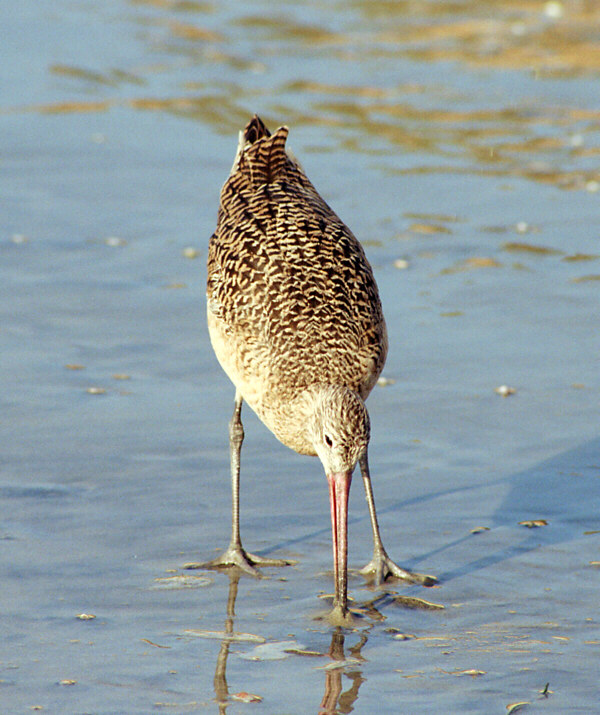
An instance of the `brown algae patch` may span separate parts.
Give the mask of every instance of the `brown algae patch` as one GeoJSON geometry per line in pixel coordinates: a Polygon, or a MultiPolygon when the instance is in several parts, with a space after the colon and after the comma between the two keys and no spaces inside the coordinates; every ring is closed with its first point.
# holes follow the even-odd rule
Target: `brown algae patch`
{"type": "Polygon", "coordinates": [[[561,251],[548,247],[532,244],[525,242],[506,242],[501,245],[501,249],[507,252],[516,253],[525,253],[537,256],[563,255],[561,251]]]}
{"type": "Polygon", "coordinates": [[[451,275],[457,273],[469,271],[477,269],[488,268],[497,268],[503,265],[492,257],[472,257],[458,262],[451,266],[440,271],[440,275],[451,275]]]}
{"type": "Polygon", "coordinates": [[[563,257],[561,261],[570,262],[581,262],[592,261],[597,260],[600,256],[595,254],[587,254],[575,253],[577,254],[568,255],[563,257]]]}
{"type": "Polygon", "coordinates": [[[591,275],[586,275],[572,279],[571,282],[576,284],[580,283],[584,283],[600,281],[600,274],[589,274],[591,275]]]}
{"type": "Polygon", "coordinates": [[[443,225],[428,223],[414,223],[410,225],[408,230],[413,233],[424,235],[429,235],[450,234],[451,230],[443,225]]]}
{"type": "Polygon", "coordinates": [[[393,594],[395,595],[389,594],[395,604],[404,608],[415,610],[436,611],[445,609],[444,605],[432,602],[416,597],[412,597],[393,594]]]}

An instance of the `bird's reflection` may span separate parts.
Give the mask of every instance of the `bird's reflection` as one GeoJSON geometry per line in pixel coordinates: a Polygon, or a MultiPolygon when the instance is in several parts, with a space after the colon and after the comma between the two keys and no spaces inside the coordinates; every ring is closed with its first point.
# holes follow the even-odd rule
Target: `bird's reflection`
{"type": "MultiPolygon", "coordinates": [[[[368,639],[368,630],[361,632],[358,643],[348,649],[348,656],[345,651],[345,636],[342,628],[337,628],[333,631],[328,652],[321,654],[331,659],[331,663],[324,668],[325,678],[324,694],[318,710],[319,715],[336,715],[349,713],[353,711],[360,687],[364,680],[359,664],[364,660],[361,651],[368,639]],[[343,675],[350,679],[351,685],[347,690],[343,691],[343,675]]],[[[217,659],[214,680],[215,697],[220,715],[226,715],[227,707],[231,704],[226,674],[227,661],[229,653],[230,645],[235,638],[234,626],[235,616],[235,606],[241,572],[233,568],[227,571],[229,583],[224,634],[217,659]]]]}
{"type": "MultiPolygon", "coordinates": [[[[333,633],[328,655],[334,661],[339,663],[341,667],[331,667],[326,669],[325,691],[320,706],[319,715],[336,715],[340,713],[348,713],[352,712],[354,704],[358,697],[358,691],[364,679],[359,669],[345,671],[345,665],[347,661],[344,650],[344,635],[339,627],[333,633]],[[347,691],[343,692],[342,677],[343,673],[352,680],[352,685],[347,691]]],[[[358,644],[349,649],[354,661],[363,661],[360,651],[367,640],[367,635],[362,635],[358,644]]]]}
{"type": "Polygon", "coordinates": [[[240,572],[236,569],[229,570],[229,585],[225,625],[224,630],[226,635],[222,641],[218,656],[213,683],[214,683],[215,695],[219,710],[220,715],[225,715],[228,704],[228,699],[229,691],[226,676],[226,667],[231,638],[226,637],[233,635],[233,630],[235,615],[235,602],[237,597],[240,572]]]}

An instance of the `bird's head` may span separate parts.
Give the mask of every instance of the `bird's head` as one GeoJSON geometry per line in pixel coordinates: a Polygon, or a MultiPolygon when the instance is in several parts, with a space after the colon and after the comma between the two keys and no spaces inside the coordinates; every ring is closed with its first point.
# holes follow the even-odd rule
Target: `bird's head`
{"type": "Polygon", "coordinates": [[[367,449],[370,435],[370,423],[368,413],[362,399],[354,392],[346,387],[335,385],[324,385],[319,387],[315,394],[314,404],[308,427],[314,449],[322,463],[326,474],[352,472],[358,460],[367,449]]]}

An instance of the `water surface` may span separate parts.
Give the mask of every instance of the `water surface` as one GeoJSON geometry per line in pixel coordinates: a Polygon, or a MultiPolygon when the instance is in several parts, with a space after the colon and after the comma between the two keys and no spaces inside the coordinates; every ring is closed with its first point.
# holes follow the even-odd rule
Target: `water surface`
{"type": "MultiPolygon", "coordinates": [[[[0,237],[2,386],[0,412],[1,598],[0,697],[3,711],[72,713],[261,712],[278,715],[314,712],[499,712],[524,701],[523,712],[597,712],[600,487],[598,291],[600,287],[599,196],[600,109],[598,103],[600,9],[593,3],[415,2],[223,2],[58,0],[50,5],[25,0],[2,9],[5,34],[0,102],[3,233],[0,237]],[[212,355],[204,322],[205,259],[221,186],[233,161],[238,131],[256,110],[272,126],[289,124],[291,145],[318,189],[363,242],[380,286],[391,342],[385,378],[368,401],[372,421],[371,464],[384,541],[392,556],[405,566],[439,576],[442,585],[431,590],[390,583],[381,599],[354,573],[349,587],[358,605],[372,602],[359,629],[340,633],[318,619],[332,585],[327,487],[318,462],[295,455],[277,443],[250,412],[246,412],[242,483],[242,533],[248,549],[299,560],[294,568],[268,571],[261,581],[183,570],[184,563],[209,557],[227,542],[230,518],[227,431],[234,391],[212,355]],[[395,596],[422,598],[443,608],[416,609],[395,596]],[[494,391],[504,384],[516,391],[505,398],[494,391]]],[[[370,559],[370,526],[358,478],[351,496],[350,567],[356,570],[370,559]]]]}

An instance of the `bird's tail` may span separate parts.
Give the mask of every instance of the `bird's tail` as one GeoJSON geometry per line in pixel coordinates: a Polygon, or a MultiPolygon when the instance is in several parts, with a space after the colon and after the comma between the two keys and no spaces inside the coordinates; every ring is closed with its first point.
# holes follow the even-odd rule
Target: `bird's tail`
{"type": "Polygon", "coordinates": [[[254,116],[240,134],[238,149],[231,174],[239,171],[246,174],[252,184],[259,185],[276,181],[281,175],[290,161],[286,147],[286,141],[289,131],[287,126],[281,126],[272,136],[266,126],[258,116],[254,116]]]}
{"type": "Polygon", "coordinates": [[[243,133],[245,144],[250,145],[263,138],[272,136],[270,132],[259,116],[255,114],[245,128],[243,133]]]}

